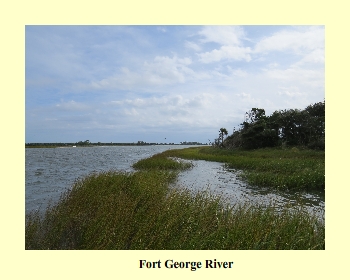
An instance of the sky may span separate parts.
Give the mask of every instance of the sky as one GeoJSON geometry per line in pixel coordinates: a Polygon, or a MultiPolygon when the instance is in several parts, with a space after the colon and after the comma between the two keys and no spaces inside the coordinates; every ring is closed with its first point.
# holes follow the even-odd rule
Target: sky
{"type": "Polygon", "coordinates": [[[268,116],[277,110],[306,108],[310,104],[323,101],[325,97],[325,26],[201,26],[197,25],[141,26],[134,25],[128,26],[29,26],[25,27],[25,143],[76,142],[80,141],[126,143],[142,141],[156,143],[177,143],[188,141],[208,143],[218,137],[220,128],[226,128],[230,135],[244,120],[245,113],[253,108],[263,108],[268,116]]]}

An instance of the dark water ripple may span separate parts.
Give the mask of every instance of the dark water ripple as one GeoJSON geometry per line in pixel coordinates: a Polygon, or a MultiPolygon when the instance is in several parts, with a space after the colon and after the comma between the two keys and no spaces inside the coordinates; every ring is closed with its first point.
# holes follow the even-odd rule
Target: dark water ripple
{"type": "Polygon", "coordinates": [[[76,179],[84,177],[92,172],[106,171],[110,170],[133,171],[132,165],[139,160],[170,149],[179,149],[187,146],[166,145],[160,146],[126,146],[98,147],[40,148],[30,148],[25,150],[25,189],[26,213],[35,210],[45,210],[49,201],[56,202],[64,191],[70,188],[76,179]]]}

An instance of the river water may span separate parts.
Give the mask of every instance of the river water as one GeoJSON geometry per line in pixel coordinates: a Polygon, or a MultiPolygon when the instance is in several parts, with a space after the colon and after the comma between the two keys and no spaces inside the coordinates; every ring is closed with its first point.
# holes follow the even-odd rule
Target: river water
{"type": "Polygon", "coordinates": [[[249,203],[258,204],[263,206],[272,205],[278,210],[287,205],[295,208],[301,205],[310,213],[315,214],[322,220],[324,220],[325,208],[325,199],[324,192],[318,191],[289,191],[277,190],[273,188],[266,188],[250,186],[238,178],[242,171],[227,168],[221,163],[200,160],[196,161],[192,161],[194,168],[180,173],[175,187],[186,188],[194,193],[205,190],[215,195],[219,196],[228,203],[232,205],[239,203],[249,203]]]}
{"type": "MultiPolygon", "coordinates": [[[[158,145],[156,146],[112,146],[106,147],[30,148],[25,150],[25,204],[26,213],[36,210],[44,211],[49,202],[53,203],[57,202],[63,192],[71,187],[76,179],[81,178],[92,172],[98,171],[117,170],[131,172],[135,170],[131,166],[139,160],[170,149],[182,149],[188,146],[166,145],[158,145]]],[[[222,163],[202,161],[193,161],[194,168],[180,173],[176,186],[180,188],[186,187],[192,191],[198,191],[207,190],[214,194],[222,196],[228,203],[247,202],[261,203],[266,204],[273,203],[278,207],[283,207],[286,203],[297,205],[301,202],[309,212],[315,213],[323,219],[325,206],[324,194],[317,192],[284,192],[266,188],[258,188],[247,185],[238,178],[240,171],[226,169],[222,163]]]]}

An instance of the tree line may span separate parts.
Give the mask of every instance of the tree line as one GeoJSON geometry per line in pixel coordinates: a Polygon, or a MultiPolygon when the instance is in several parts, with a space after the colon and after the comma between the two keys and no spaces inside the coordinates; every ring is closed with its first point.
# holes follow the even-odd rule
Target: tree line
{"type": "Polygon", "coordinates": [[[281,110],[273,112],[270,116],[266,116],[264,109],[258,108],[252,108],[245,116],[245,120],[236,131],[236,128],[230,136],[224,127],[219,130],[219,137],[215,139],[213,145],[218,147],[222,147],[230,149],[234,148],[253,149],[268,147],[275,147],[283,145],[290,146],[302,146],[314,149],[325,150],[325,101],[309,105],[304,110],[295,109],[281,110]]]}

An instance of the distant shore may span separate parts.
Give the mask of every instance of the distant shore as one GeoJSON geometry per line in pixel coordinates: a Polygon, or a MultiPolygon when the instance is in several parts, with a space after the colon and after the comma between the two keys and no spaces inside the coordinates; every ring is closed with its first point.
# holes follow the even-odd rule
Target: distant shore
{"type": "Polygon", "coordinates": [[[170,145],[180,145],[178,146],[187,145],[208,145],[207,143],[193,142],[170,143],[149,143],[140,141],[136,143],[135,142],[131,143],[101,143],[103,142],[91,143],[80,142],[74,143],[27,143],[25,144],[25,148],[58,148],[67,147],[65,148],[74,147],[86,147],[107,146],[139,146],[170,145]]]}

